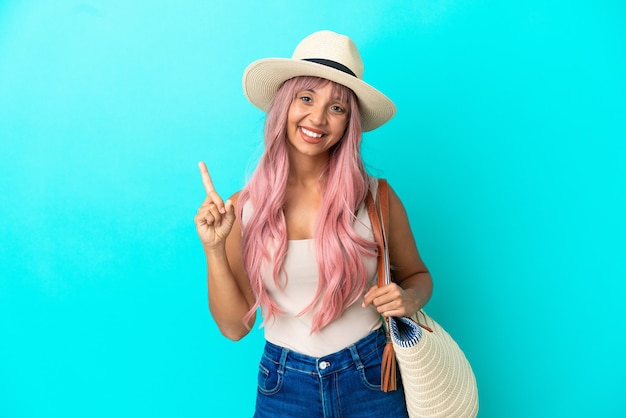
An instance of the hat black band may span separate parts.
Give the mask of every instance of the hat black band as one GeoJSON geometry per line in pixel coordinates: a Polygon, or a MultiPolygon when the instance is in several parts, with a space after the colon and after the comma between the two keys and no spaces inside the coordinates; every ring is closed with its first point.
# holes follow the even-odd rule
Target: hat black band
{"type": "Polygon", "coordinates": [[[330,60],[324,59],[310,58],[308,59],[302,59],[305,61],[311,62],[327,66],[338,70],[348,74],[354,77],[357,77],[355,73],[350,70],[349,68],[340,63],[330,60]]]}

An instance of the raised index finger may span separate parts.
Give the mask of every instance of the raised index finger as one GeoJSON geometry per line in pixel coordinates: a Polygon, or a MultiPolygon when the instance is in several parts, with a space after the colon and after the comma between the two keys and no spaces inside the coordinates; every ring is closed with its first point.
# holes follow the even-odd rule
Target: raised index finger
{"type": "Polygon", "coordinates": [[[199,162],[198,164],[201,174],[203,184],[207,195],[211,192],[215,190],[210,176],[206,165],[204,162],[199,162]]]}

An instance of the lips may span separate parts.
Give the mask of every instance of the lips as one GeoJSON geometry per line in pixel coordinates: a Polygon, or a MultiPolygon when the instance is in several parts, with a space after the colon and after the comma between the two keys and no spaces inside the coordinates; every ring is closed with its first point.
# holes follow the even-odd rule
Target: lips
{"type": "Polygon", "coordinates": [[[316,144],[321,142],[323,137],[325,136],[324,132],[318,130],[314,130],[310,128],[308,128],[300,127],[299,129],[301,136],[305,142],[316,144]]]}

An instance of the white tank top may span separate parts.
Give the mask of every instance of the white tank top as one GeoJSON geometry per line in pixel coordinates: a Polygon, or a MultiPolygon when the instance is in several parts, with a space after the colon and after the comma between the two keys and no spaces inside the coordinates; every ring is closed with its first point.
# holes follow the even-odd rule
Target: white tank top
{"type": "MultiPolygon", "coordinates": [[[[341,316],[321,330],[311,333],[312,321],[319,306],[299,316],[303,309],[311,303],[317,289],[319,277],[313,238],[303,240],[289,240],[287,252],[283,267],[288,279],[285,286],[284,275],[280,279],[280,286],[276,286],[268,266],[263,269],[264,283],[268,294],[279,307],[281,312],[267,319],[266,310],[261,306],[262,315],[265,321],[264,332],[266,340],[277,345],[309,356],[320,357],[336,352],[357,341],[381,326],[380,316],[373,306],[362,308],[363,295],[353,304],[346,308],[341,316]]],[[[367,209],[362,204],[357,213],[357,220],[354,225],[355,230],[361,237],[374,241],[367,209]]],[[[363,257],[369,282],[365,287],[364,293],[377,279],[377,265],[375,257],[363,257]]],[[[248,202],[243,211],[243,224],[249,219],[253,211],[248,202]]],[[[377,183],[374,179],[372,186],[374,194],[377,183]]]]}

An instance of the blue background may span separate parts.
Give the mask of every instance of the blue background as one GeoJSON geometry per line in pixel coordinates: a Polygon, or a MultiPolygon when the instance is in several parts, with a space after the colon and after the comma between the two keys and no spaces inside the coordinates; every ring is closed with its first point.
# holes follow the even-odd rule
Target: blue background
{"type": "Polygon", "coordinates": [[[626,371],[622,333],[626,270],[625,174],[626,140],[626,6],[622,1],[470,0],[264,2],[3,0],[0,11],[0,417],[251,417],[263,331],[255,330],[238,344],[221,337],[207,310],[205,262],[192,220],[204,195],[196,163],[205,159],[218,189],[225,197],[241,187],[259,155],[263,114],[248,103],[241,92],[241,74],[246,65],[259,57],[290,56],[298,40],[318,29],[330,29],[350,35],[358,44],[366,64],[365,79],[391,97],[400,109],[390,124],[365,135],[363,155],[372,174],[388,178],[405,203],[420,250],[435,279],[435,292],[428,309],[457,339],[475,368],[481,396],[480,417],[626,417],[623,377],[626,371]]]}

